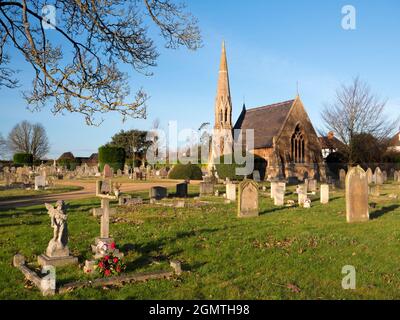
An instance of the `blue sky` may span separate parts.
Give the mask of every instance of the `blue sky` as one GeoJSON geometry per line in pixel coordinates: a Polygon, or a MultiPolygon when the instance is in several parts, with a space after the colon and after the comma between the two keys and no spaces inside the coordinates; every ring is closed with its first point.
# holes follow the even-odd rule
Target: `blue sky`
{"type": "MultiPolygon", "coordinates": [[[[347,83],[357,75],[369,83],[373,91],[388,100],[387,111],[389,117],[399,116],[400,109],[400,4],[398,0],[328,1],[306,0],[187,0],[188,8],[198,18],[203,37],[204,46],[194,53],[185,49],[167,50],[162,47],[163,41],[158,38],[160,57],[153,76],[148,78],[131,73],[131,90],[143,87],[151,97],[149,103],[147,120],[129,120],[123,124],[117,114],[107,114],[101,127],[87,127],[82,116],[69,114],[53,116],[49,108],[33,113],[27,110],[19,90],[0,89],[0,131],[5,137],[15,124],[25,119],[34,122],[41,122],[47,130],[51,144],[50,157],[57,157],[65,151],[71,151],[77,156],[87,156],[96,151],[99,146],[107,142],[113,134],[123,129],[150,129],[155,118],[160,119],[161,127],[166,129],[169,121],[178,121],[179,128],[197,128],[204,122],[213,122],[213,111],[222,39],[226,41],[233,106],[233,121],[235,121],[241,109],[244,97],[248,108],[295,98],[298,80],[300,95],[316,129],[322,126],[320,113],[324,103],[331,101],[338,86],[342,83],[347,83]],[[357,30],[347,31],[341,28],[342,7],[349,4],[357,9],[357,30]]],[[[19,68],[23,86],[29,86],[32,72],[20,56],[13,55],[13,64],[19,68]]]]}

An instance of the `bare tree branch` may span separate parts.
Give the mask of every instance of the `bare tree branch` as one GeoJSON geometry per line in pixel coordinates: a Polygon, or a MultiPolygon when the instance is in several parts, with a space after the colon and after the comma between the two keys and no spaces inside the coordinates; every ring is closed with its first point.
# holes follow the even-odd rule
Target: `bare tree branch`
{"type": "Polygon", "coordinates": [[[201,46],[201,40],[197,22],[192,16],[184,11],[184,6],[173,3],[173,0],[135,0],[128,2],[121,0],[54,0],[57,16],[57,23],[53,25],[54,30],[46,30],[42,23],[50,23],[42,13],[42,9],[48,2],[44,0],[20,1],[0,1],[0,86],[16,87],[15,71],[4,65],[10,61],[4,50],[12,47],[23,55],[35,72],[32,89],[24,91],[24,97],[32,110],[39,110],[48,105],[52,105],[52,112],[56,114],[66,112],[83,114],[88,125],[101,123],[100,115],[111,111],[120,113],[125,121],[127,117],[140,118],[146,117],[146,103],[149,97],[142,89],[138,89],[135,94],[131,94],[129,86],[127,73],[120,70],[127,64],[136,71],[148,76],[152,74],[149,68],[155,67],[158,55],[153,42],[148,35],[148,23],[153,23],[160,29],[162,37],[166,39],[168,48],[176,48],[182,46],[195,50],[201,46]],[[56,41],[50,39],[56,34],[60,36],[56,41]]]}

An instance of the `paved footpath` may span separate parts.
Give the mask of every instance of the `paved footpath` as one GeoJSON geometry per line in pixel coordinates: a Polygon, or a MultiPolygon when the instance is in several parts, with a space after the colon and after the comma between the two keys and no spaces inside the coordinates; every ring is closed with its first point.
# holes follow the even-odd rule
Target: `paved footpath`
{"type": "MultiPolygon", "coordinates": [[[[57,181],[57,185],[72,186],[79,186],[83,188],[82,190],[62,193],[42,195],[22,198],[16,198],[4,201],[0,200],[0,210],[44,204],[46,202],[52,203],[60,200],[69,201],[73,200],[86,199],[95,197],[95,191],[96,187],[95,182],[73,181],[57,181]]],[[[123,182],[121,188],[121,192],[126,192],[145,191],[154,186],[171,187],[175,186],[180,181],[173,181],[164,182],[161,180],[158,182],[150,182],[130,183],[123,182]]]]}

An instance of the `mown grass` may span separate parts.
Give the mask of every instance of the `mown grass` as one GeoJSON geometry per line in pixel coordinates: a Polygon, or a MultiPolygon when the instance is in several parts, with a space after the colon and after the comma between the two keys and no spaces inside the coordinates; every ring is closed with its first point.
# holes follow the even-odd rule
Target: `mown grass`
{"type": "MultiPolygon", "coordinates": [[[[208,204],[183,209],[150,205],[143,205],[130,210],[122,210],[113,220],[109,230],[124,253],[129,272],[168,269],[168,259],[180,259],[183,263],[184,275],[171,280],[156,280],[143,283],[128,284],[120,288],[84,288],[50,298],[43,298],[35,288],[25,288],[23,274],[11,265],[13,255],[18,252],[24,254],[31,263],[44,251],[52,234],[46,210],[40,206],[0,212],[0,299],[396,299],[400,298],[400,262],[400,211],[398,201],[390,198],[388,194],[400,194],[399,185],[385,185],[381,197],[369,199],[377,204],[375,209],[371,209],[371,222],[347,225],[345,217],[345,202],[341,191],[331,192],[331,202],[327,205],[320,205],[318,196],[314,196],[311,209],[275,207],[266,193],[260,197],[260,217],[240,220],[236,215],[236,204],[225,205],[222,199],[207,198],[208,204]],[[341,286],[343,276],[341,272],[344,265],[353,265],[357,272],[357,290],[343,290],[341,286]]],[[[99,232],[99,220],[90,215],[90,208],[100,205],[97,198],[70,202],[69,217],[70,247],[73,254],[79,257],[80,263],[91,256],[89,247],[99,232]]],[[[79,267],[57,268],[57,277],[60,284],[88,278],[79,267]]],[[[196,195],[198,187],[190,187],[191,197],[196,195]]],[[[296,199],[289,188],[286,199],[296,199]]],[[[146,198],[147,192],[133,194],[146,198]]]]}
{"type": "Polygon", "coordinates": [[[12,189],[0,190],[0,201],[3,200],[8,200],[18,198],[23,198],[41,195],[60,193],[75,191],[81,190],[84,188],[77,186],[66,186],[62,185],[58,186],[57,185],[53,187],[45,190],[36,190],[32,189],[28,190],[24,189],[12,189]]]}

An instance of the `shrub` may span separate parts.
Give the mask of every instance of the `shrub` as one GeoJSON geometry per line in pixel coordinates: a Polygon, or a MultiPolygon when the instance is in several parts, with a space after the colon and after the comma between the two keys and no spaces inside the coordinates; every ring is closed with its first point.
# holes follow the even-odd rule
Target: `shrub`
{"type": "Polygon", "coordinates": [[[13,157],[13,161],[15,165],[24,166],[24,165],[29,166],[31,166],[33,163],[33,155],[28,153],[15,153],[13,157]]]}
{"type": "Polygon", "coordinates": [[[125,159],[126,157],[124,148],[119,147],[107,146],[103,146],[99,148],[98,156],[100,171],[103,171],[105,164],[107,164],[116,171],[119,169],[123,170],[124,169],[125,159]]]}
{"type": "Polygon", "coordinates": [[[183,179],[198,180],[202,180],[202,172],[199,166],[192,164],[188,163],[190,164],[176,164],[169,173],[169,178],[172,179],[183,179]]]}
{"type": "MultiPolygon", "coordinates": [[[[219,163],[215,165],[217,172],[219,178],[224,180],[227,178],[231,180],[238,180],[240,181],[247,177],[246,176],[236,175],[236,168],[244,168],[246,164],[237,164],[235,161],[234,156],[227,155],[227,159],[232,158],[231,164],[224,164],[224,156],[221,156],[219,163]]],[[[264,180],[267,163],[266,163],[265,159],[255,155],[254,158],[254,170],[259,170],[261,180],[264,180]]]]}

